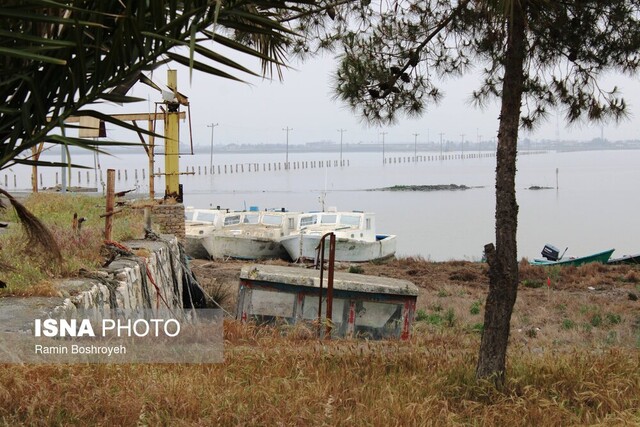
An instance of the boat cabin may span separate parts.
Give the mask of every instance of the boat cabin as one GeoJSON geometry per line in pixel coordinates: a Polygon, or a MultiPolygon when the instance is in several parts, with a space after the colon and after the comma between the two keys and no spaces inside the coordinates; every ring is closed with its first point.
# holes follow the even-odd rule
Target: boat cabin
{"type": "Polygon", "coordinates": [[[208,234],[221,226],[223,216],[226,214],[227,210],[200,208],[187,207],[185,210],[185,232],[186,236],[196,237],[208,234]]]}
{"type": "Polygon", "coordinates": [[[332,231],[339,237],[369,241],[376,241],[375,220],[375,215],[372,213],[368,213],[356,211],[348,212],[329,211],[327,212],[313,212],[301,214],[298,220],[298,229],[305,234],[310,235],[316,234],[321,235],[327,232],[332,231]]]}
{"type": "Polygon", "coordinates": [[[225,215],[220,231],[225,234],[231,234],[235,235],[246,234],[262,235],[266,237],[277,238],[288,235],[296,229],[296,225],[299,213],[286,211],[246,211],[229,213],[225,215]]]}
{"type": "MultiPolygon", "coordinates": [[[[418,292],[417,287],[409,281],[382,277],[340,272],[335,272],[333,289],[332,318],[333,326],[332,337],[356,337],[372,339],[395,338],[408,339],[413,319],[418,292]]],[[[318,308],[320,293],[320,271],[301,267],[288,267],[269,265],[248,265],[241,269],[237,311],[237,318],[244,322],[253,321],[259,324],[274,324],[280,322],[292,324],[303,322],[311,323],[318,320],[318,308]]],[[[327,277],[325,273],[322,294],[322,318],[326,320],[327,286],[327,277]]]]}

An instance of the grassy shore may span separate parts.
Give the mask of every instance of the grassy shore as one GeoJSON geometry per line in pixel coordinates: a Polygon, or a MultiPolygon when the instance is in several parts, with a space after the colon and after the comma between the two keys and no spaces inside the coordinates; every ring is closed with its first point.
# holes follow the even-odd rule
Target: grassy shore
{"type": "Polygon", "coordinates": [[[509,353],[508,381],[504,391],[496,391],[491,385],[475,382],[474,377],[478,335],[455,330],[416,334],[409,342],[385,341],[380,342],[346,341],[320,342],[299,331],[284,337],[272,330],[228,322],[225,326],[225,362],[217,365],[4,366],[0,371],[0,420],[7,425],[335,425],[405,426],[416,425],[472,425],[485,426],[508,425],[638,425],[640,421],[640,352],[611,348],[599,352],[580,351],[534,354],[521,346],[512,346],[509,353]]]}
{"type": "MultiPolygon", "coordinates": [[[[488,284],[486,264],[465,262],[434,263],[418,258],[400,258],[382,264],[340,265],[340,269],[411,280],[419,287],[416,321],[409,341],[318,340],[304,327],[273,329],[225,320],[225,363],[210,365],[0,365],[0,423],[6,425],[307,425],[346,426],[475,425],[479,426],[640,425],[640,269],[636,266],[532,267],[524,259],[520,267],[520,290],[512,319],[506,388],[499,391],[489,384],[475,382],[474,376],[488,284]]],[[[70,200],[56,195],[42,195],[26,202],[61,237],[67,265],[49,266],[35,255],[28,259],[18,251],[19,235],[0,236],[4,260],[15,263],[24,278],[29,268],[41,275],[20,283],[12,281],[13,293],[35,294],[34,287],[100,263],[100,256],[89,253],[102,242],[99,231],[100,198],[82,197],[70,200]],[[76,250],[78,235],[71,232],[70,219],[74,211],[89,218],[85,243],[76,250]]],[[[223,307],[233,313],[241,262],[217,262],[200,260],[192,264],[203,286],[229,296],[223,307]]],[[[138,218],[117,217],[118,239],[136,237],[138,218]]]]}
{"type": "MultiPolygon", "coordinates": [[[[52,193],[35,193],[24,199],[25,206],[48,227],[62,250],[63,262],[59,264],[50,258],[46,252],[37,247],[26,247],[27,240],[14,211],[9,207],[0,213],[0,220],[12,223],[8,231],[0,236],[0,264],[10,265],[13,270],[0,272],[0,279],[7,283],[7,289],[0,289],[0,295],[37,295],[46,296],[55,293],[53,283],[60,278],[76,276],[81,268],[89,270],[99,267],[103,259],[100,249],[103,243],[104,219],[99,217],[105,212],[105,198],[93,196],[52,193]],[[73,230],[73,213],[86,219],[79,230],[73,230]]],[[[141,210],[128,208],[116,215],[113,231],[113,239],[119,241],[143,237],[143,218],[141,210]]]]}

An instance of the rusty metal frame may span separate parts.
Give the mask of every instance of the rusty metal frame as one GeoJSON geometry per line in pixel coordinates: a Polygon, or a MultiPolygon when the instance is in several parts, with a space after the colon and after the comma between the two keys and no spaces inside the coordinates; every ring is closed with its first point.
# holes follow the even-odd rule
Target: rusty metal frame
{"type": "Polygon", "coordinates": [[[331,339],[332,323],[333,289],[335,262],[335,257],[336,237],[333,231],[325,234],[320,238],[320,242],[316,248],[316,268],[320,267],[319,301],[318,311],[319,331],[319,335],[322,336],[322,304],[323,282],[323,278],[325,258],[325,252],[326,238],[329,237],[329,254],[328,267],[327,288],[326,325],[325,338],[331,339]]]}

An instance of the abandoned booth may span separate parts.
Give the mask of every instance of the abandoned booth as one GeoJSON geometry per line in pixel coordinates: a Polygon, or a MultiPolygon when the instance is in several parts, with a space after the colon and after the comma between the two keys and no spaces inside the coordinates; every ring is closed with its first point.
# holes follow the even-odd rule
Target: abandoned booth
{"type": "MultiPolygon", "coordinates": [[[[334,274],[332,314],[332,337],[358,337],[374,339],[389,338],[397,338],[408,339],[413,319],[418,292],[417,287],[409,281],[390,278],[340,272],[334,274]]],[[[312,322],[318,319],[318,309],[320,290],[320,271],[298,267],[288,267],[268,265],[250,265],[242,268],[240,278],[237,313],[236,317],[243,321],[254,321],[259,324],[312,322]]],[[[322,319],[326,319],[327,289],[327,276],[325,272],[322,290],[322,319]]]]}

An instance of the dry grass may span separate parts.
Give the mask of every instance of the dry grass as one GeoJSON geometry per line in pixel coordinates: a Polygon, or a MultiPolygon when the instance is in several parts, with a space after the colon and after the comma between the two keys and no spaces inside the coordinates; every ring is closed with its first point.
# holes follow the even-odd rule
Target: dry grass
{"type": "MultiPolygon", "coordinates": [[[[21,295],[26,296],[30,295],[49,296],[52,290],[46,284],[56,279],[76,276],[80,269],[94,269],[104,261],[100,254],[100,250],[103,240],[104,220],[99,217],[105,210],[103,197],[80,195],[67,195],[52,193],[37,193],[29,196],[24,201],[24,205],[47,226],[61,249],[63,258],[62,263],[37,247],[31,247],[27,245],[28,238],[20,227],[13,227],[10,232],[0,236],[0,264],[10,265],[14,271],[2,271],[2,280],[7,283],[7,289],[2,290],[2,294],[21,295]],[[80,217],[87,218],[79,231],[74,231],[72,227],[74,212],[80,217]]],[[[113,240],[123,240],[143,237],[143,220],[140,210],[126,210],[115,218],[113,240]]],[[[0,218],[12,222],[18,222],[14,212],[10,208],[0,212],[0,218]]]]}
{"type": "Polygon", "coordinates": [[[473,380],[478,335],[454,333],[418,334],[410,342],[387,341],[378,342],[348,341],[321,342],[299,333],[283,336],[276,330],[229,322],[225,326],[226,350],[224,363],[217,365],[169,365],[13,366],[0,370],[0,418],[6,424],[51,425],[292,425],[484,425],[633,425],[640,422],[640,356],[638,351],[630,352],[613,348],[603,353],[583,352],[538,356],[516,349],[510,352],[509,381],[503,392],[473,380]]]}
{"type": "MultiPolygon", "coordinates": [[[[611,266],[589,265],[577,268],[543,268],[520,264],[521,285],[513,317],[506,387],[501,391],[473,380],[488,283],[485,264],[465,262],[434,263],[418,258],[404,258],[382,263],[359,265],[364,274],[408,279],[420,287],[417,308],[425,313],[425,320],[416,322],[410,342],[388,341],[373,342],[346,340],[320,343],[307,327],[266,328],[225,321],[225,362],[217,365],[136,365],[2,366],[0,370],[0,423],[7,425],[355,425],[482,425],[640,425],[640,303],[628,295],[640,293],[640,270],[635,266],[611,266]]],[[[194,262],[197,277],[211,285],[225,286],[235,297],[241,262],[194,262]]],[[[62,218],[62,238],[73,242],[66,232],[67,218],[62,218]]],[[[87,236],[86,248],[98,237],[87,236]]],[[[39,279],[46,292],[48,279],[39,279]]],[[[226,310],[233,311],[233,301],[227,302],[226,310]]]]}

